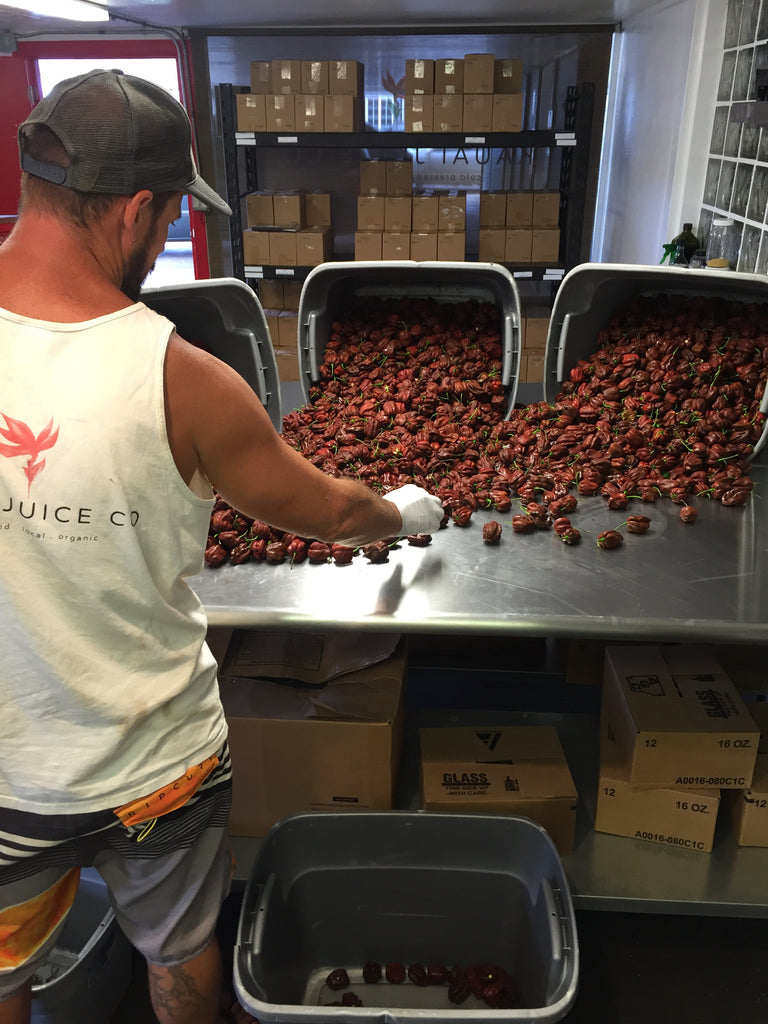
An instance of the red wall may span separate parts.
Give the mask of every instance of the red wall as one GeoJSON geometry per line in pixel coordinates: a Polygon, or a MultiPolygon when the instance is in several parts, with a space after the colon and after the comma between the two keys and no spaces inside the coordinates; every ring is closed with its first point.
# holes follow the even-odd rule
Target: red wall
{"type": "Polygon", "coordinates": [[[28,72],[32,72],[27,59],[20,50],[8,57],[0,57],[0,94],[3,98],[0,116],[0,215],[12,215],[16,213],[18,200],[20,175],[16,131],[19,124],[25,119],[32,107],[28,91],[28,72]]]}

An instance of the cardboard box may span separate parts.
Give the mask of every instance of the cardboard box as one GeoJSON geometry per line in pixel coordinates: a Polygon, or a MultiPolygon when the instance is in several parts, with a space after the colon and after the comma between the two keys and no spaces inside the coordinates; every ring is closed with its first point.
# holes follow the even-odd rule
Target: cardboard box
{"type": "Polygon", "coordinates": [[[272,94],[295,95],[302,92],[301,83],[301,60],[284,60],[272,60],[272,94]]]}
{"type": "Polygon", "coordinates": [[[282,280],[265,278],[258,282],[258,294],[259,300],[263,308],[277,311],[284,309],[284,284],[282,280]]]}
{"type": "Polygon", "coordinates": [[[442,261],[461,262],[465,261],[466,239],[465,232],[437,232],[437,259],[442,261]]]}
{"type": "Polygon", "coordinates": [[[481,191],[479,198],[479,228],[504,228],[506,224],[507,193],[501,192],[481,191]]]}
{"type": "Polygon", "coordinates": [[[413,165],[411,160],[386,160],[385,164],[386,174],[386,194],[393,196],[402,195],[411,195],[413,186],[413,165]]]}
{"type": "Polygon", "coordinates": [[[302,192],[296,190],[287,192],[273,192],[274,225],[282,227],[300,228],[304,222],[304,197],[302,192]]]}
{"type": "Polygon", "coordinates": [[[438,191],[438,232],[464,232],[466,228],[466,193],[460,190],[451,189],[438,191]]]}
{"type": "Polygon", "coordinates": [[[758,753],[756,760],[751,786],[747,789],[728,791],[724,794],[734,836],[739,846],[768,847],[768,753],[758,753]]]}
{"type": "Polygon", "coordinates": [[[265,97],[265,117],[268,132],[295,132],[295,96],[287,95],[269,95],[265,97]]]}
{"type": "Polygon", "coordinates": [[[461,95],[464,90],[464,63],[463,59],[448,58],[435,60],[434,73],[434,94],[461,95]]]}
{"type": "Polygon", "coordinates": [[[555,191],[551,192],[534,192],[532,207],[532,224],[537,227],[558,227],[560,214],[560,192],[555,191]]]}
{"type": "Polygon", "coordinates": [[[295,127],[297,132],[324,132],[324,95],[300,94],[295,97],[295,127]]]}
{"type": "Polygon", "coordinates": [[[250,89],[251,93],[256,94],[266,95],[273,92],[272,83],[272,70],[270,61],[250,61],[250,89]]]}
{"type": "MultiPolygon", "coordinates": [[[[271,341],[273,348],[276,351],[279,344],[279,322],[278,318],[281,310],[277,309],[264,308],[264,312],[271,341]]],[[[219,665],[222,663],[219,660],[219,665]]]]}
{"type": "Polygon", "coordinates": [[[387,191],[387,160],[368,160],[360,162],[360,185],[359,190],[360,194],[368,194],[372,195],[379,194],[384,195],[387,191]]]}
{"type": "Polygon", "coordinates": [[[613,733],[633,786],[668,786],[744,789],[751,785],[760,733],[729,677],[706,649],[689,645],[607,646],[605,654],[602,712],[613,733]]]}
{"type": "Polygon", "coordinates": [[[492,132],[522,132],[523,99],[521,95],[501,94],[493,94],[492,99],[492,132]]]}
{"type": "Polygon", "coordinates": [[[435,132],[446,133],[452,133],[461,132],[463,128],[463,94],[435,94],[433,98],[433,123],[435,132]]]}
{"type": "Polygon", "coordinates": [[[382,259],[382,232],[378,232],[356,231],[354,252],[356,261],[370,261],[382,259]]]}
{"type": "Polygon", "coordinates": [[[487,53],[464,54],[464,93],[479,94],[492,94],[494,89],[495,55],[487,53]]]}
{"type": "Polygon", "coordinates": [[[273,344],[274,351],[278,374],[279,378],[281,382],[297,382],[301,379],[298,353],[295,347],[291,349],[281,347],[279,343],[273,344]]]}
{"type": "Polygon", "coordinates": [[[546,828],[562,855],[573,851],[578,795],[556,730],[553,726],[424,728],[420,730],[422,808],[431,811],[496,813],[529,817],[546,828]]]}
{"type": "Polygon", "coordinates": [[[248,227],[272,226],[275,222],[274,217],[273,192],[264,190],[248,194],[246,198],[246,214],[248,227]]]}
{"type": "Polygon", "coordinates": [[[535,263],[554,263],[559,261],[560,255],[560,228],[532,228],[532,244],[531,261],[535,263]]]}
{"type": "MultiPolygon", "coordinates": [[[[404,650],[400,646],[389,659],[334,678],[320,689],[309,689],[253,678],[220,678],[220,686],[227,719],[234,780],[230,830],[233,835],[262,836],[283,817],[304,811],[390,810],[398,775],[402,742],[402,693],[405,664],[404,650]]],[[[310,637],[297,638],[303,647],[310,637]]]]}
{"type": "Polygon", "coordinates": [[[230,676],[258,679],[285,680],[292,685],[319,687],[342,675],[375,665],[386,660],[397,653],[403,640],[399,634],[387,633],[362,636],[339,630],[300,632],[277,628],[252,630],[242,629],[233,630],[221,664],[221,671],[230,676]]]}
{"type": "Polygon", "coordinates": [[[248,93],[236,95],[237,132],[266,132],[266,112],[265,95],[248,93]]]}
{"type": "Polygon", "coordinates": [[[315,191],[304,193],[304,215],[306,225],[312,227],[332,227],[331,195],[327,192],[315,191]]]}
{"type": "Polygon", "coordinates": [[[465,92],[463,99],[462,130],[466,132],[472,132],[487,133],[492,131],[493,125],[493,103],[494,97],[490,94],[483,94],[479,93],[471,94],[465,92]]]}
{"type": "Polygon", "coordinates": [[[380,195],[358,195],[357,200],[357,229],[363,231],[384,231],[384,211],[385,195],[380,195]]]}
{"type": "Polygon", "coordinates": [[[296,266],[317,266],[325,262],[330,258],[331,250],[331,234],[330,229],[313,227],[302,229],[296,233],[296,266]]]}
{"type": "Polygon", "coordinates": [[[525,324],[524,347],[525,351],[535,350],[539,350],[543,351],[546,347],[550,318],[548,314],[543,314],[536,316],[529,316],[525,318],[525,324]]]}
{"type": "Polygon", "coordinates": [[[544,351],[531,350],[521,354],[521,381],[527,383],[543,384],[544,372],[545,355],[544,351]]]}
{"type": "Polygon", "coordinates": [[[410,233],[389,232],[385,231],[382,235],[382,260],[408,260],[411,258],[410,253],[410,233]]]}
{"type": "Polygon", "coordinates": [[[506,256],[506,228],[487,228],[480,227],[478,235],[478,259],[482,262],[504,263],[506,256]]]}
{"type": "Polygon", "coordinates": [[[278,321],[278,337],[279,347],[284,350],[292,352],[297,358],[298,326],[298,318],[295,312],[283,310],[279,312],[278,321]]]}
{"type": "Polygon", "coordinates": [[[383,197],[384,203],[384,232],[410,233],[412,222],[412,197],[408,195],[387,195],[383,197]]]}
{"type": "Polygon", "coordinates": [[[505,263],[523,263],[527,264],[531,263],[532,241],[532,230],[528,228],[506,228],[505,255],[505,263]]]}
{"type": "Polygon", "coordinates": [[[283,309],[289,310],[298,311],[300,299],[303,287],[303,281],[299,280],[286,279],[282,282],[283,286],[283,309]]]}
{"type": "Polygon", "coordinates": [[[331,60],[328,64],[329,91],[332,95],[339,96],[344,95],[362,99],[364,92],[364,66],[361,62],[354,60],[331,60]]]}
{"type": "Polygon", "coordinates": [[[768,704],[763,701],[753,701],[747,704],[750,715],[760,731],[760,737],[757,756],[751,784],[748,789],[727,791],[724,795],[726,809],[729,815],[734,836],[738,845],[747,846],[768,847],[768,704]]]}
{"type": "Polygon", "coordinates": [[[296,231],[287,229],[285,230],[275,230],[269,233],[269,240],[270,264],[277,266],[296,266],[296,231]]]}
{"type": "Polygon", "coordinates": [[[430,95],[434,93],[435,61],[431,59],[405,59],[405,91],[406,97],[430,95]]]}
{"type": "Polygon", "coordinates": [[[416,233],[433,233],[438,230],[439,208],[438,194],[433,189],[423,189],[412,193],[412,230],[416,233]]]}
{"type": "Polygon", "coordinates": [[[328,62],[323,60],[315,61],[301,61],[300,75],[301,93],[307,95],[323,95],[329,92],[329,85],[328,62]]]}
{"type": "Polygon", "coordinates": [[[712,788],[688,790],[681,787],[636,788],[631,786],[617,745],[607,725],[601,723],[600,762],[596,815],[594,827],[596,831],[658,843],[679,848],[708,852],[712,850],[716,822],[720,801],[720,790],[712,788]]]}
{"type": "Polygon", "coordinates": [[[493,90],[494,94],[518,94],[522,92],[522,80],[523,66],[521,60],[513,58],[495,59],[494,66],[494,73],[493,90]]]}
{"type": "Polygon", "coordinates": [[[261,266],[271,264],[270,249],[270,238],[271,232],[260,230],[249,229],[243,232],[243,259],[246,266],[254,265],[261,266]]]}
{"type": "Polygon", "coordinates": [[[343,94],[337,95],[325,95],[324,100],[324,119],[326,132],[354,132],[359,130],[361,126],[360,119],[360,102],[357,97],[343,94]]]}
{"type": "Polygon", "coordinates": [[[437,259],[437,232],[412,232],[410,238],[410,259],[418,262],[429,261],[433,261],[437,259]]]}
{"type": "Polygon", "coordinates": [[[533,192],[509,192],[506,198],[506,226],[511,227],[528,227],[532,226],[533,206],[533,192]]]}
{"type": "Polygon", "coordinates": [[[434,132],[434,110],[433,95],[408,95],[403,98],[404,130],[408,132],[419,133],[434,132]]]}

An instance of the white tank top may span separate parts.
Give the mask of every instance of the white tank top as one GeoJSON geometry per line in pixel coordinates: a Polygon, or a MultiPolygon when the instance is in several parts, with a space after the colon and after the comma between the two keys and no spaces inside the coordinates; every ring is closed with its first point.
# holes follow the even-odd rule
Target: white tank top
{"type": "Polygon", "coordinates": [[[192,492],[178,473],[168,444],[164,410],[163,366],[172,323],[141,304],[84,323],[62,324],[34,320],[0,310],[0,805],[43,813],[75,813],[110,809],[159,787],[218,749],[227,734],[218,692],[215,661],[205,642],[206,620],[200,602],[184,578],[201,571],[213,496],[207,484],[204,497],[192,492]]]}

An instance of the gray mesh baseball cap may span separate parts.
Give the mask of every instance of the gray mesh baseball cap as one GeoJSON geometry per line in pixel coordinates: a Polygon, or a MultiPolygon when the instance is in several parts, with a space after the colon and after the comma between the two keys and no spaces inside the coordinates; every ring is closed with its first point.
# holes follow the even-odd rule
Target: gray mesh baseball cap
{"type": "Polygon", "coordinates": [[[231,215],[231,207],[198,175],[191,149],[191,127],[186,111],[167,91],[152,83],[114,70],[98,70],[59,82],[35,108],[18,130],[21,168],[29,173],[77,191],[116,195],[131,195],[144,188],[154,192],[181,191],[191,194],[212,210],[231,215]],[[25,128],[33,124],[46,125],[58,138],[69,156],[70,166],[66,168],[32,158],[24,149],[25,128]]]}

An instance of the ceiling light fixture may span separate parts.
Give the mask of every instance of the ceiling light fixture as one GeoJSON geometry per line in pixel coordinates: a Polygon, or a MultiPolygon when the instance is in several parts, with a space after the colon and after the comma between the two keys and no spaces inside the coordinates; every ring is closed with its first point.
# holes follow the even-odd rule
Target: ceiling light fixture
{"type": "Polygon", "coordinates": [[[12,0],[5,5],[34,14],[74,21],[87,22],[104,22],[109,20],[109,11],[103,5],[86,0],[12,0]]]}

